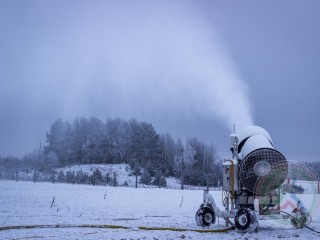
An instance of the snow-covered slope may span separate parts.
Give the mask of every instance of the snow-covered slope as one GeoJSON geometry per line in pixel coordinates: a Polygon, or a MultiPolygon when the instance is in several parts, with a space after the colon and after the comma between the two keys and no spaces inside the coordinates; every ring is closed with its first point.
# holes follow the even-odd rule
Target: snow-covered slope
{"type": "Polygon", "coordinates": [[[126,185],[126,182],[130,187],[134,186],[135,180],[135,176],[132,175],[129,165],[125,164],[89,164],[85,165],[75,165],[67,167],[56,169],[58,173],[61,170],[65,173],[69,171],[73,171],[76,173],[77,171],[81,171],[88,174],[90,176],[97,169],[105,176],[107,173],[112,179],[116,174],[116,177],[118,185],[126,185]]]}
{"type": "MultiPolygon", "coordinates": [[[[125,186],[134,187],[136,179],[131,170],[128,164],[89,164],[85,165],[75,165],[67,167],[56,169],[58,173],[61,169],[65,174],[69,171],[73,171],[76,173],[77,171],[81,171],[88,174],[89,176],[92,175],[93,171],[97,169],[105,176],[107,173],[112,178],[113,178],[115,173],[115,175],[117,180],[117,184],[120,186],[125,186]]],[[[167,180],[167,188],[176,189],[180,188],[180,185],[179,180],[173,177],[168,177],[167,180]]],[[[138,186],[139,188],[144,187],[144,188],[149,187],[157,187],[155,186],[147,186],[143,184],[140,184],[140,176],[138,176],[138,186]]]]}
{"type": "MultiPolygon", "coordinates": [[[[0,239],[81,239],[113,239],[118,240],[143,239],[147,240],[164,239],[174,239],[178,240],[185,239],[217,239],[221,240],[230,239],[254,240],[263,239],[276,239],[280,238],[291,239],[319,239],[318,235],[306,229],[294,229],[288,220],[276,220],[260,221],[260,231],[256,233],[240,234],[235,231],[227,233],[207,233],[160,231],[148,231],[136,230],[140,226],[203,229],[195,224],[194,216],[202,200],[202,190],[187,190],[148,188],[136,188],[62,184],[4,181],[0,181],[0,226],[19,225],[46,224],[110,224],[128,226],[136,229],[94,229],[86,228],[9,230],[0,232],[0,239]]],[[[212,192],[218,206],[222,209],[221,196],[221,190],[212,192]]],[[[221,218],[216,224],[209,227],[211,229],[224,228],[224,222],[221,218]]],[[[283,200],[283,203],[303,197],[295,195],[293,199],[288,193],[283,200]]],[[[320,230],[320,222],[315,220],[310,227],[320,230]]],[[[310,196],[304,194],[303,198],[309,199],[311,206],[314,204],[310,196]]],[[[289,204],[285,210],[290,212],[292,208],[289,204]]],[[[319,213],[319,204],[314,210],[319,213]]],[[[319,194],[314,196],[319,199],[319,194]]]]}

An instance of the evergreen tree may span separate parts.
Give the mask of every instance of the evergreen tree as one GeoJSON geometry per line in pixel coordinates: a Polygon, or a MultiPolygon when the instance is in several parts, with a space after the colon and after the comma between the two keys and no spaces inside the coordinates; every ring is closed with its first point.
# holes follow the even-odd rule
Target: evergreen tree
{"type": "Polygon", "coordinates": [[[137,176],[141,175],[141,168],[139,164],[137,163],[136,163],[133,168],[133,175],[137,176]]]}
{"type": "Polygon", "coordinates": [[[163,160],[163,164],[161,165],[165,166],[164,171],[166,171],[168,175],[174,176],[174,164],[176,152],[176,147],[177,147],[172,137],[168,133],[164,135],[161,135],[159,140],[161,153],[161,156],[163,160]]]}
{"type": "Polygon", "coordinates": [[[83,172],[82,170],[78,171],[77,171],[75,175],[75,182],[80,184],[84,184],[88,182],[88,174],[83,172]]]}
{"type": "Polygon", "coordinates": [[[151,175],[150,174],[147,169],[144,169],[143,173],[140,179],[140,183],[147,185],[150,185],[152,181],[151,175]]]}
{"type": "Polygon", "coordinates": [[[65,177],[65,181],[68,183],[73,183],[74,185],[75,181],[75,178],[74,171],[69,170],[68,172],[67,170],[65,177]]]}
{"type": "Polygon", "coordinates": [[[160,172],[162,171],[156,171],[156,173],[153,182],[152,180],[152,184],[158,186],[159,188],[162,187],[166,187],[167,185],[167,183],[165,175],[162,173],[160,172]]]}
{"type": "Polygon", "coordinates": [[[110,176],[110,173],[106,173],[103,177],[103,182],[106,182],[104,183],[109,184],[112,180],[110,176]]]}
{"type": "Polygon", "coordinates": [[[77,119],[73,122],[74,136],[73,146],[75,157],[74,155],[75,161],[75,162],[80,164],[87,163],[86,161],[88,156],[88,136],[89,132],[88,125],[88,121],[86,118],[82,117],[77,119]]]}
{"type": "Polygon", "coordinates": [[[47,135],[47,139],[48,145],[46,148],[47,152],[51,151],[55,153],[57,155],[58,159],[63,166],[70,163],[70,157],[71,159],[73,153],[72,149],[71,140],[72,142],[71,128],[70,124],[68,122],[64,122],[60,119],[57,119],[51,126],[50,131],[47,135]]]}
{"type": "Polygon", "coordinates": [[[60,169],[58,176],[57,177],[57,181],[62,183],[65,182],[65,175],[63,171],[61,170],[60,169]]]}
{"type": "Polygon", "coordinates": [[[127,137],[128,133],[126,132],[127,130],[127,123],[120,119],[118,118],[114,120],[110,119],[107,120],[105,130],[106,131],[102,141],[102,145],[106,155],[105,156],[107,160],[108,163],[123,163],[123,162],[127,163],[128,159],[127,158],[128,153],[127,152],[127,137]]]}
{"type": "Polygon", "coordinates": [[[93,173],[90,177],[90,178],[92,185],[98,185],[96,184],[102,183],[103,180],[101,171],[97,168],[93,171],[93,173]]]}
{"type": "Polygon", "coordinates": [[[156,173],[156,169],[157,170],[155,166],[150,162],[148,162],[145,168],[146,171],[147,169],[147,172],[151,175],[149,176],[154,177],[156,173]]]}

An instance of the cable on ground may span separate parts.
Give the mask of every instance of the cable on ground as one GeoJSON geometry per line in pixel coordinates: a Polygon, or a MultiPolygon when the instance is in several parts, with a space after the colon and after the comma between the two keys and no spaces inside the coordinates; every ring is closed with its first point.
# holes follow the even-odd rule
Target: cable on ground
{"type": "Polygon", "coordinates": [[[135,229],[149,231],[177,231],[181,232],[186,231],[196,232],[203,233],[216,233],[227,232],[236,228],[233,226],[227,228],[221,229],[189,229],[181,228],[159,227],[136,227],[138,228],[124,226],[114,225],[63,225],[57,224],[55,225],[33,225],[11,226],[6,226],[0,227],[0,231],[11,230],[22,229],[26,229],[47,228],[99,228],[120,229],[129,229],[133,230],[135,229]]]}

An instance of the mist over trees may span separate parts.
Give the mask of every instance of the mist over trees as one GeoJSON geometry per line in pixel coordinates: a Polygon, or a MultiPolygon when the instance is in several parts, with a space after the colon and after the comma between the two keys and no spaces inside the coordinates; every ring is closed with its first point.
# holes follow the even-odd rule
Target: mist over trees
{"type": "Polygon", "coordinates": [[[152,176],[157,181],[163,182],[162,185],[166,184],[163,179],[167,176],[174,176],[180,178],[183,172],[185,184],[198,185],[206,185],[207,178],[210,177],[210,185],[219,185],[221,177],[221,168],[214,148],[194,138],[188,139],[184,145],[180,139],[174,140],[169,133],[159,135],[151,124],[138,121],[134,119],[127,121],[120,119],[109,119],[104,123],[100,120],[96,118],[78,118],[71,123],[60,119],[56,120],[51,126],[47,134],[47,145],[44,149],[45,159],[50,154],[55,154],[60,166],[79,164],[110,164],[125,163],[130,165],[131,169],[136,169],[139,165],[140,176],[142,173],[142,179],[146,184],[150,184],[152,176]]]}
{"type": "MultiPolygon", "coordinates": [[[[46,135],[48,143],[43,148],[40,144],[39,148],[21,158],[11,157],[0,157],[0,178],[11,179],[27,179],[31,172],[34,181],[38,181],[40,173],[44,173],[48,181],[55,180],[59,182],[96,184],[105,183],[110,183],[112,179],[110,176],[103,176],[97,171],[90,175],[81,171],[77,172],[69,172],[55,171],[55,169],[66,166],[86,164],[116,164],[125,163],[129,165],[131,174],[140,179],[140,183],[150,185],[167,186],[166,177],[171,176],[181,179],[182,184],[200,186],[221,186],[222,174],[222,163],[213,146],[206,144],[195,138],[189,138],[183,143],[180,139],[174,140],[170,134],[158,134],[152,124],[138,121],[134,119],[127,121],[118,118],[114,119],[108,119],[104,122],[96,118],[87,118],[81,117],[71,122],[58,119],[50,126],[46,135]]],[[[320,162],[304,163],[313,169],[316,174],[320,176],[320,162]]]]}
{"type": "MultiPolygon", "coordinates": [[[[125,163],[130,165],[133,175],[140,176],[140,183],[166,186],[166,177],[171,176],[181,179],[185,184],[192,185],[206,185],[208,180],[209,186],[219,186],[221,182],[221,163],[213,146],[206,144],[195,138],[187,139],[184,144],[180,139],[174,140],[169,133],[163,134],[158,134],[150,123],[140,122],[134,119],[127,121],[118,118],[114,119],[107,119],[105,123],[96,118],[86,118],[82,117],[76,119],[72,122],[57,119],[50,127],[46,135],[47,141],[47,145],[32,153],[25,156],[21,159],[13,158],[0,158],[1,166],[10,166],[13,171],[12,176],[14,176],[14,169],[21,168],[37,169],[40,171],[50,171],[50,169],[78,164],[116,164],[125,163]]],[[[57,173],[57,180],[69,182],[65,179],[72,179],[77,173],[70,174],[67,176],[57,173]]]]}

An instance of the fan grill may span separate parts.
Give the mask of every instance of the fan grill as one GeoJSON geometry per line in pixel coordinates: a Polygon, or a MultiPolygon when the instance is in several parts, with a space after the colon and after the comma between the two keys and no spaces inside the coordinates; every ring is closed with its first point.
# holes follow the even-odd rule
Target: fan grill
{"type": "Polygon", "coordinates": [[[262,149],[258,149],[252,152],[248,155],[245,158],[241,163],[240,168],[240,180],[244,187],[252,192],[259,193],[268,193],[273,190],[279,188],[283,183],[287,177],[288,169],[288,164],[284,156],[276,150],[268,148],[264,148],[262,149]]]}

